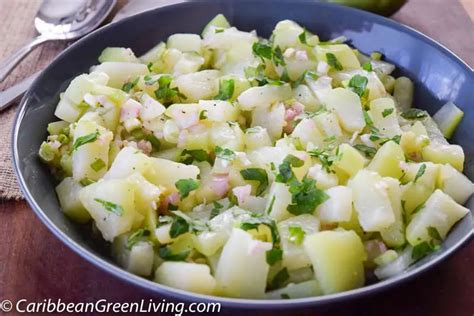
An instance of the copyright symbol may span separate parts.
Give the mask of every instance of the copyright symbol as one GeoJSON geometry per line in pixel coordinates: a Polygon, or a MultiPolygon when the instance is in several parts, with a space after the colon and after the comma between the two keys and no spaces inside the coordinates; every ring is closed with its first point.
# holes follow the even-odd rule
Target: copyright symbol
{"type": "Polygon", "coordinates": [[[0,302],[0,311],[2,311],[6,313],[11,311],[13,307],[13,305],[11,301],[9,300],[4,300],[0,302]]]}

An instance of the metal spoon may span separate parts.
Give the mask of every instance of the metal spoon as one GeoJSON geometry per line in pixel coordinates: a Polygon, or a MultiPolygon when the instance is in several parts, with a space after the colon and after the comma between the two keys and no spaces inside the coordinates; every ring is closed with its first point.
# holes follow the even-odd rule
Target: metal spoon
{"type": "Polygon", "coordinates": [[[0,64],[0,82],[3,81],[16,65],[29,53],[36,47],[45,42],[55,40],[72,40],[83,36],[90,32],[99,26],[107,16],[115,4],[117,0],[86,0],[66,1],[44,0],[34,20],[35,27],[39,35],[0,64]]]}

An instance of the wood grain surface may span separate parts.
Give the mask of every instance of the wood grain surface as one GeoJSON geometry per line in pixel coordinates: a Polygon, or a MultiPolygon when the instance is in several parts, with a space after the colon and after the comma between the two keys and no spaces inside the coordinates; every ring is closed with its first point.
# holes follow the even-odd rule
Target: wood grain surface
{"type": "MultiPolygon", "coordinates": [[[[15,301],[23,297],[33,302],[49,298],[75,302],[89,302],[104,298],[110,301],[130,302],[151,296],[138,288],[124,283],[90,264],[70,250],[52,235],[32,212],[26,202],[0,201],[0,300],[7,299],[15,301]]],[[[280,311],[274,312],[252,311],[251,315],[430,315],[474,316],[474,243],[472,239],[468,244],[439,266],[413,280],[379,294],[354,301],[331,306],[293,311],[280,311]]],[[[421,31],[438,40],[452,50],[472,66],[474,66],[474,45],[473,4],[472,0],[411,0],[394,18],[421,31]]],[[[0,0],[0,59],[34,35],[34,31],[31,22],[39,2],[26,0],[14,1],[0,0]]],[[[0,85],[1,90],[43,67],[67,45],[63,43],[50,43],[38,49],[13,72],[9,79],[0,85]]],[[[238,315],[242,313],[223,308],[221,315],[233,314],[238,315]]]]}

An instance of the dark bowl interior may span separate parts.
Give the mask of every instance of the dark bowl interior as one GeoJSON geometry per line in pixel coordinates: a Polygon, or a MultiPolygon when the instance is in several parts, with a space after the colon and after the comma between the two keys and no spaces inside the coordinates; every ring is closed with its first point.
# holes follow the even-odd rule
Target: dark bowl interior
{"type": "MultiPolygon", "coordinates": [[[[464,218],[452,231],[440,250],[414,265],[406,272],[394,278],[352,291],[326,296],[293,300],[265,301],[219,298],[194,294],[166,287],[133,275],[117,267],[110,259],[108,253],[101,244],[91,240],[84,228],[74,224],[62,215],[54,190],[55,183],[48,170],[37,158],[38,148],[47,135],[46,128],[48,123],[55,120],[53,113],[61,91],[65,89],[71,79],[81,73],[88,72],[90,66],[95,64],[102,49],[108,46],[131,47],[138,56],[173,33],[185,32],[200,33],[206,22],[219,13],[224,13],[234,26],[247,31],[256,29],[259,35],[268,37],[277,22],[284,19],[293,19],[324,39],[328,39],[343,35],[350,39],[350,43],[366,54],[376,50],[382,52],[387,60],[397,65],[398,69],[396,75],[406,75],[414,80],[416,85],[415,106],[428,110],[432,114],[446,101],[453,101],[465,112],[465,116],[453,139],[455,143],[462,145],[466,155],[465,171],[470,179],[474,179],[474,83],[473,71],[449,51],[420,33],[387,19],[365,12],[340,6],[301,0],[232,0],[224,1],[207,0],[190,2],[152,10],[105,27],[91,34],[65,50],[38,78],[22,100],[13,135],[13,154],[16,171],[24,194],[35,212],[54,234],[75,251],[92,263],[119,277],[154,293],[183,300],[209,300],[222,302],[228,306],[247,308],[263,307],[268,308],[324,304],[345,299],[351,299],[390,287],[414,276],[441,261],[473,235],[473,223],[472,214],[464,218]]],[[[472,212],[474,204],[472,198],[468,204],[472,212]]]]}

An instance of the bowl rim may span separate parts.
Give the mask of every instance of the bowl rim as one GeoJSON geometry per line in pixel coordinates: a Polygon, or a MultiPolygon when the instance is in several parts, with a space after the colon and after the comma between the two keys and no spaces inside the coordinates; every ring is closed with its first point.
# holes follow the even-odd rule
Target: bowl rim
{"type": "MultiPolygon", "coordinates": [[[[232,298],[200,294],[178,289],[163,285],[133,274],[110,262],[100,256],[89,251],[71,238],[54,224],[52,220],[44,213],[33,197],[23,176],[18,152],[19,128],[24,116],[32,94],[50,68],[59,63],[69,51],[90,38],[113,27],[117,23],[126,23],[132,19],[139,19],[146,15],[152,15],[158,11],[175,10],[185,6],[209,2],[209,0],[199,0],[188,2],[182,2],[155,8],[124,18],[119,21],[108,24],[88,34],[65,49],[44,69],[34,81],[21,100],[15,118],[11,137],[12,147],[13,167],[22,192],[30,206],[46,227],[60,240],[74,252],[93,265],[125,282],[141,288],[154,294],[159,294],[188,302],[200,302],[221,303],[223,307],[244,309],[279,308],[298,308],[312,306],[319,306],[359,298],[392,288],[408,281],[429,270],[448,258],[464,244],[474,236],[474,228],[452,246],[430,260],[410,271],[406,271],[394,277],[369,285],[360,288],[334,294],[304,298],[271,300],[267,299],[254,299],[232,298]]],[[[310,3],[315,6],[330,7],[352,15],[369,18],[373,21],[409,34],[422,41],[434,47],[448,57],[454,60],[465,69],[472,72],[472,68],[455,54],[443,45],[417,30],[404,24],[376,14],[358,9],[329,3],[313,2],[305,0],[292,0],[291,3],[310,3]]],[[[241,2],[263,2],[266,0],[245,0],[241,2]]]]}

